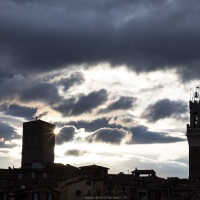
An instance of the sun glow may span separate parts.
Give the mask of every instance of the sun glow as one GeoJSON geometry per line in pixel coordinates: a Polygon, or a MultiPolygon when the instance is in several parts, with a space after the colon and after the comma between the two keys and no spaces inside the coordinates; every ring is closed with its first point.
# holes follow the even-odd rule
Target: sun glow
{"type": "Polygon", "coordinates": [[[56,127],[54,130],[54,134],[57,135],[60,133],[61,128],[56,127]]]}

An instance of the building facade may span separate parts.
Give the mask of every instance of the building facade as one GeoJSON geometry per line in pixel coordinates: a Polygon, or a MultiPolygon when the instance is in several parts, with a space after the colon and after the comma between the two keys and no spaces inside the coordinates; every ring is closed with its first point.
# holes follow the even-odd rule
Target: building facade
{"type": "Polygon", "coordinates": [[[21,165],[23,168],[26,167],[30,167],[31,164],[36,162],[43,163],[50,163],[48,164],[54,163],[54,155],[55,139],[54,128],[55,130],[55,125],[45,122],[41,120],[34,120],[36,121],[32,121],[23,123],[23,132],[22,153],[22,160],[21,165]]]}
{"type": "Polygon", "coordinates": [[[192,180],[198,180],[196,179],[200,178],[200,97],[198,92],[196,91],[193,96],[192,100],[189,101],[190,119],[190,124],[187,124],[187,136],[189,147],[189,179],[192,180]]]}

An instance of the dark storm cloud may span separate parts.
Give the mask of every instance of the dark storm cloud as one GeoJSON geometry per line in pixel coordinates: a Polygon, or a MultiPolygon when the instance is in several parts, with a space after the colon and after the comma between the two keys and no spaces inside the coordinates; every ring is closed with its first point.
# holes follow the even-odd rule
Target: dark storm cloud
{"type": "Polygon", "coordinates": [[[12,78],[13,74],[7,73],[0,71],[0,84],[7,79],[12,78]]]}
{"type": "Polygon", "coordinates": [[[79,115],[84,113],[88,113],[92,111],[92,110],[96,108],[100,105],[104,103],[107,99],[107,92],[105,89],[101,89],[101,90],[92,92],[87,95],[80,95],[76,97],[64,100],[62,103],[57,106],[54,106],[54,109],[60,112],[63,116],[74,115],[79,115]]]}
{"type": "Polygon", "coordinates": [[[61,100],[61,97],[59,96],[57,88],[52,84],[50,83],[37,83],[33,85],[26,89],[21,93],[21,97],[20,97],[22,101],[27,101],[25,102],[34,101],[40,101],[52,104],[55,103],[56,103],[61,100]]]}
{"type": "Polygon", "coordinates": [[[184,141],[187,139],[184,139],[177,137],[168,136],[166,133],[158,132],[149,131],[147,127],[143,126],[138,126],[131,129],[130,129],[132,133],[132,139],[130,143],[131,144],[145,144],[162,143],[171,143],[184,141]]]}
{"type": "Polygon", "coordinates": [[[29,107],[21,106],[14,104],[12,105],[8,106],[10,107],[2,106],[1,109],[4,113],[4,114],[13,116],[18,117],[22,117],[28,120],[29,120],[33,119],[33,115],[34,117],[37,111],[37,108],[33,108],[29,107]]]}
{"type": "Polygon", "coordinates": [[[67,90],[71,87],[75,85],[79,85],[84,82],[84,78],[82,73],[80,72],[75,72],[71,74],[69,78],[66,78],[59,81],[58,84],[62,85],[63,87],[64,85],[64,90],[67,90]]]}
{"type": "Polygon", "coordinates": [[[105,113],[117,110],[126,110],[132,108],[133,104],[134,103],[136,99],[132,97],[122,96],[118,99],[118,100],[110,104],[107,108],[103,109],[100,110],[99,113],[105,113]]]}
{"type": "Polygon", "coordinates": [[[1,94],[0,99],[1,101],[8,100],[13,100],[20,95],[21,92],[26,84],[26,80],[25,79],[22,75],[18,74],[11,75],[11,73],[9,76],[5,75],[5,77],[1,79],[0,84],[0,92],[1,94]]]}
{"type": "Polygon", "coordinates": [[[110,128],[102,128],[98,130],[97,130],[91,135],[86,138],[87,141],[90,142],[102,142],[114,144],[120,144],[122,140],[123,139],[124,139],[127,134],[127,131],[126,131],[122,129],[112,128],[114,129],[110,128]]]}
{"type": "Polygon", "coordinates": [[[0,139],[4,139],[6,141],[11,141],[13,139],[20,139],[21,137],[22,136],[18,135],[15,129],[16,128],[14,128],[11,126],[5,123],[1,122],[0,123],[0,139]]]}
{"type": "Polygon", "coordinates": [[[76,129],[76,128],[72,126],[65,126],[61,128],[59,134],[56,135],[56,144],[60,145],[66,142],[72,141],[74,138],[74,136],[76,132],[75,133],[76,129]]]}
{"type": "Polygon", "coordinates": [[[72,64],[94,64],[100,62],[110,62],[113,66],[124,64],[139,72],[144,71],[150,71],[158,69],[171,68],[178,66],[178,71],[184,79],[198,78],[200,74],[200,59],[199,55],[200,47],[199,37],[200,31],[199,23],[200,19],[200,5],[198,0],[147,1],[143,0],[129,1],[114,0],[94,1],[90,0],[58,1],[16,1],[0,0],[0,55],[1,69],[32,71],[43,71],[56,69],[72,64]]]}
{"type": "Polygon", "coordinates": [[[65,152],[65,156],[73,156],[78,157],[83,155],[88,152],[84,151],[81,151],[76,149],[72,149],[70,150],[69,150],[65,152]]]}
{"type": "Polygon", "coordinates": [[[186,113],[188,109],[187,103],[182,101],[174,101],[167,99],[162,99],[164,100],[160,100],[155,103],[148,106],[146,110],[143,114],[142,117],[146,118],[147,120],[151,122],[155,122],[159,120],[160,119],[171,118],[169,117],[180,118],[181,120],[180,115],[186,113]]]}

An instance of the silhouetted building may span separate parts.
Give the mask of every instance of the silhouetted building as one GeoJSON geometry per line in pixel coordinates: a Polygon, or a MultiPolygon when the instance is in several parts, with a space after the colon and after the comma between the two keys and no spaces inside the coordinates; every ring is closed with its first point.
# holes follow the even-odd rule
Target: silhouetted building
{"type": "Polygon", "coordinates": [[[93,164],[95,165],[91,165],[79,167],[81,170],[82,175],[84,175],[94,177],[104,177],[108,175],[108,170],[110,169],[102,166],[100,166],[93,164]]]}
{"type": "Polygon", "coordinates": [[[36,121],[32,121],[23,123],[23,132],[22,153],[22,161],[21,165],[23,168],[26,167],[30,167],[32,163],[38,162],[39,163],[46,163],[50,164],[54,163],[54,156],[55,136],[54,132],[55,126],[55,125],[45,122],[41,120],[34,120],[36,121]]]}
{"type": "Polygon", "coordinates": [[[187,124],[187,136],[189,147],[189,179],[192,180],[198,180],[196,179],[200,178],[200,104],[199,93],[196,91],[193,96],[192,100],[189,101],[190,117],[190,124],[187,124]]]}

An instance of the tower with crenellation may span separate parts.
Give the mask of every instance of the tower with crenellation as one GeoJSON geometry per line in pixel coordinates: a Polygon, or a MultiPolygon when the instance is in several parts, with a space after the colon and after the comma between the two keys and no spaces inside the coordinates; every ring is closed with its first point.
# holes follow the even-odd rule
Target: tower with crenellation
{"type": "Polygon", "coordinates": [[[187,137],[189,148],[189,179],[192,180],[196,180],[200,178],[200,96],[198,92],[196,91],[193,96],[191,100],[189,101],[190,119],[190,124],[187,124],[187,137]]]}

